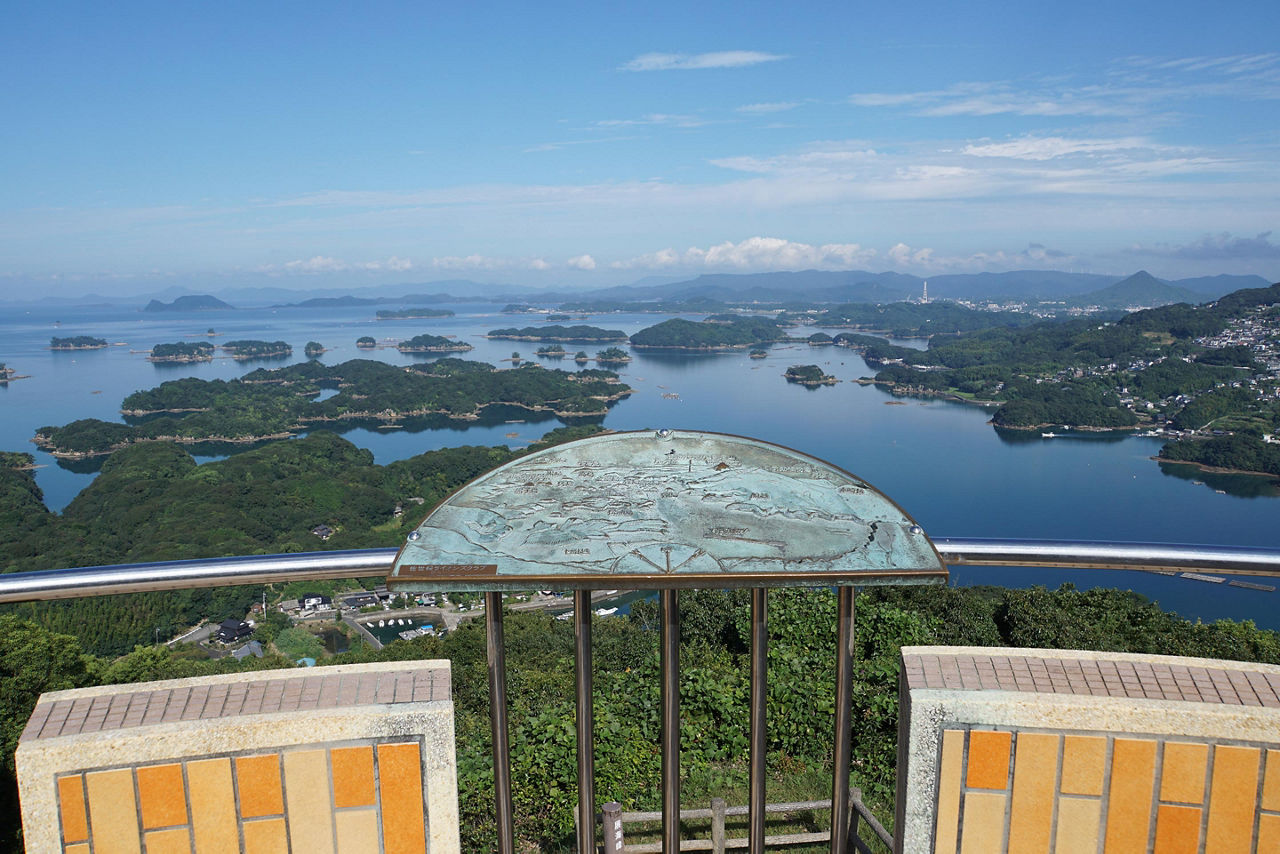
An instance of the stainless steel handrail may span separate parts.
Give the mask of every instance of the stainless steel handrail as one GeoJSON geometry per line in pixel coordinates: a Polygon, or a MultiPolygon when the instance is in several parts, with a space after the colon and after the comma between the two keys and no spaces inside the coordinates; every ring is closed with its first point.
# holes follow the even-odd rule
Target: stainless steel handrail
{"type": "MultiPolygon", "coordinates": [[[[383,548],[113,565],[0,574],[0,603],[73,598],[122,593],[383,575],[390,571],[397,549],[383,548]]],[[[941,538],[933,540],[944,562],[951,566],[1010,566],[1161,571],[1209,571],[1224,574],[1280,576],[1280,548],[1143,543],[961,538],[941,538]]]]}

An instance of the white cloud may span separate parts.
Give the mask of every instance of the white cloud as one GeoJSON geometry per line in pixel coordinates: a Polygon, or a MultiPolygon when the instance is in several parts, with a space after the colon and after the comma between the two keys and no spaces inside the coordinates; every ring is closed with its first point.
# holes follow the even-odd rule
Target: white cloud
{"type": "Polygon", "coordinates": [[[349,265],[340,259],[324,256],[314,256],[304,260],[300,259],[285,263],[283,267],[286,271],[307,273],[344,271],[350,269],[349,265]]]}
{"type": "Polygon", "coordinates": [[[540,258],[535,258],[529,262],[530,269],[537,271],[543,271],[551,269],[551,264],[544,259],[540,258]]]}
{"type": "Polygon", "coordinates": [[[1158,146],[1145,139],[1135,137],[1114,139],[1071,139],[1057,136],[1047,137],[1026,136],[1019,139],[996,143],[984,141],[978,144],[970,143],[963,148],[962,154],[978,157],[994,157],[1040,161],[1078,154],[1088,155],[1139,150],[1167,150],[1162,146],[1158,146]]]}
{"type": "Polygon", "coordinates": [[[590,254],[584,254],[567,259],[567,266],[574,269],[586,271],[594,270],[597,265],[595,260],[590,254]]]}
{"type": "Polygon", "coordinates": [[[1271,231],[1265,231],[1251,238],[1234,236],[1228,232],[1206,235],[1193,242],[1185,244],[1157,244],[1148,246],[1139,244],[1124,250],[1126,254],[1162,257],[1193,261],[1218,261],[1238,259],[1280,261],[1280,244],[1271,243],[1271,231]]]}
{"type": "Polygon", "coordinates": [[[684,70],[743,67],[785,59],[786,55],[781,55],[756,51],[734,50],[693,54],[665,53],[647,53],[636,57],[620,66],[618,70],[629,71],[684,70]]]}
{"type": "Polygon", "coordinates": [[[767,102],[742,105],[736,108],[736,112],[750,114],[769,114],[791,110],[798,106],[798,102],[767,102]]]}
{"type": "Polygon", "coordinates": [[[749,271],[822,269],[847,269],[866,264],[874,258],[876,253],[857,244],[827,244],[818,246],[775,238],[757,236],[735,243],[729,241],[706,248],[692,247],[680,252],[670,248],[613,263],[614,269],[644,269],[701,268],[749,271]]]}

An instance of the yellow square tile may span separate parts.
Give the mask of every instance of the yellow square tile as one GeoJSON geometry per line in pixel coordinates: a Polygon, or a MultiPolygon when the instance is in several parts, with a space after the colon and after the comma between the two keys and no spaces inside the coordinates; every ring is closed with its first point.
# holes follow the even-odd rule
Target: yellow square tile
{"type": "Polygon", "coordinates": [[[286,751],[283,756],[285,791],[289,837],[292,850],[306,854],[333,854],[334,846],[332,815],[332,800],[329,783],[330,779],[326,751],[322,749],[286,751]]]}
{"type": "Polygon", "coordinates": [[[965,732],[961,730],[945,730],[942,735],[941,757],[939,766],[938,799],[936,815],[935,854],[955,854],[959,821],[960,794],[962,783],[965,732]]]}
{"type": "Polygon", "coordinates": [[[80,774],[57,778],[63,841],[67,843],[84,842],[89,840],[88,823],[84,794],[83,779],[80,774]]]}
{"type": "Polygon", "coordinates": [[[108,771],[92,772],[85,775],[88,798],[88,810],[95,854],[140,854],[141,848],[138,811],[134,796],[133,772],[130,768],[108,771]]]}
{"type": "Polygon", "coordinates": [[[1151,803],[1155,785],[1154,774],[1157,743],[1153,740],[1116,738],[1113,747],[1106,827],[1106,848],[1108,852],[1145,851],[1149,840],[1151,815],[1151,803]]]}
{"type": "Polygon", "coordinates": [[[1013,851],[1048,851],[1052,835],[1054,803],[1058,764],[1059,735],[1054,734],[1018,733],[1014,747],[1014,769],[1012,796],[1010,812],[1009,849],[1013,851]]]}
{"type": "Polygon", "coordinates": [[[334,806],[338,808],[372,806],[376,803],[372,745],[347,748],[335,748],[330,751],[330,760],[333,772],[334,806]]]}
{"type": "Polygon", "coordinates": [[[378,773],[382,810],[382,829],[386,854],[426,854],[426,841],[421,756],[419,743],[379,744],[377,750],[378,773]]]}
{"type": "Polygon", "coordinates": [[[189,761],[186,766],[191,808],[191,819],[195,848],[201,854],[239,854],[240,843],[230,760],[225,758],[189,761]]]}
{"type": "Polygon", "coordinates": [[[1205,854],[1227,854],[1248,850],[1252,843],[1253,827],[1257,801],[1257,789],[1261,752],[1258,748],[1218,745],[1214,749],[1213,767],[1208,812],[1205,854]]]}
{"type": "Polygon", "coordinates": [[[244,844],[244,854],[289,854],[289,843],[285,820],[281,818],[271,818],[243,822],[244,844]]]}
{"type": "Polygon", "coordinates": [[[246,819],[268,816],[278,816],[284,813],[284,803],[281,783],[280,760],[279,753],[239,757],[235,761],[235,767],[241,817],[246,819]]]}
{"type": "Polygon", "coordinates": [[[1198,854],[1200,847],[1201,808],[1163,804],[1158,807],[1154,849],[1152,854],[1198,854]]]}
{"type": "Polygon", "coordinates": [[[1102,796],[1107,743],[1106,737],[1092,736],[1066,735],[1064,741],[1060,791],[1064,794],[1102,796]]]}
{"type": "Polygon", "coordinates": [[[1092,798],[1060,797],[1058,803],[1058,814],[1056,826],[1054,854],[1097,854],[1100,834],[1101,808],[1101,800],[1092,798]]]}
{"type": "Polygon", "coordinates": [[[1192,804],[1204,804],[1204,787],[1208,755],[1208,744],[1165,742],[1163,764],[1161,775],[1160,800],[1192,804]]]}
{"type": "Polygon", "coordinates": [[[337,849],[340,854],[380,854],[379,840],[378,817],[374,809],[338,811],[335,815],[335,822],[337,841],[337,849]]]}
{"type": "Polygon", "coordinates": [[[145,834],[146,848],[147,854],[191,854],[190,833],[187,828],[174,828],[165,830],[152,831],[145,834]]]}
{"type": "Polygon", "coordinates": [[[1007,796],[999,793],[971,791],[965,794],[961,833],[960,854],[990,854],[1005,851],[1004,836],[1007,796]]]}

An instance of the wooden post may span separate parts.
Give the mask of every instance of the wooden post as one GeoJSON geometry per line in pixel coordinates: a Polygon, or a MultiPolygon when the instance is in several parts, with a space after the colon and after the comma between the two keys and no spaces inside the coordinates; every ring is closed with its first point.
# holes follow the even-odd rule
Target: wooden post
{"type": "Polygon", "coordinates": [[[624,848],[623,828],[621,816],[621,805],[616,802],[610,802],[603,805],[602,812],[603,850],[605,854],[621,854],[624,848]]]}
{"type": "Polygon", "coordinates": [[[726,841],[726,803],[722,798],[714,797],[711,802],[712,818],[711,837],[713,854],[724,854],[726,841]]]}
{"type": "Polygon", "coordinates": [[[858,828],[860,817],[859,812],[855,806],[861,802],[862,793],[860,788],[854,787],[850,792],[849,815],[848,851],[856,851],[860,849],[857,843],[859,839],[858,828]]]}

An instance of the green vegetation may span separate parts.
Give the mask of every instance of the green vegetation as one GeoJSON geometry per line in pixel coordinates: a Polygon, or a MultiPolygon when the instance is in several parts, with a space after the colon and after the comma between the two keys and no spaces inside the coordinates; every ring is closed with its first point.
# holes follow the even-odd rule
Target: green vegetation
{"type": "Polygon", "coordinates": [[[834,376],[825,374],[818,365],[798,365],[788,367],[784,374],[786,381],[812,387],[823,385],[834,385],[837,381],[834,376]]]}
{"type": "Polygon", "coordinates": [[[1136,312],[1109,323],[1095,316],[1064,322],[1041,322],[1029,327],[989,329],[952,339],[933,338],[927,351],[910,350],[863,336],[836,335],[835,343],[861,350],[867,362],[881,368],[875,378],[901,392],[946,394],[1000,404],[992,419],[997,426],[1027,428],[1058,424],[1111,429],[1146,423],[1167,423],[1177,429],[1200,430],[1225,418],[1251,423],[1264,432],[1276,425],[1280,410],[1261,382],[1265,379],[1250,347],[1221,334],[1232,324],[1255,335],[1275,334],[1274,321],[1264,308],[1280,301],[1280,286],[1234,292],[1211,304],[1197,307],[1180,304],[1136,312]]]}
{"type": "Polygon", "coordinates": [[[287,342],[281,341],[268,342],[257,340],[238,340],[226,342],[220,346],[236,360],[285,357],[292,355],[292,347],[287,342]]]}
{"type": "Polygon", "coordinates": [[[768,354],[766,350],[762,349],[752,349],[749,354],[749,357],[753,359],[761,359],[766,358],[768,354]]]}
{"type": "Polygon", "coordinates": [[[564,347],[559,344],[551,344],[536,349],[535,353],[538,357],[545,358],[553,358],[557,359],[565,357],[567,353],[564,347]]]}
{"type": "Polygon", "coordinates": [[[486,334],[490,339],[543,342],[582,343],[596,343],[620,341],[627,341],[627,335],[619,330],[608,330],[586,325],[565,326],[550,325],[541,327],[505,328],[492,330],[486,334]]]}
{"type": "Polygon", "coordinates": [[[601,365],[619,365],[628,363],[632,361],[632,357],[625,351],[616,347],[611,347],[596,353],[596,362],[601,365]]]}
{"type": "Polygon", "coordinates": [[[703,350],[717,350],[742,348],[757,344],[783,340],[788,336],[773,320],[753,317],[731,317],[726,320],[706,321],[698,323],[676,317],[640,331],[631,337],[633,347],[703,350]]]}
{"type": "Polygon", "coordinates": [[[157,344],[153,347],[149,356],[149,360],[155,362],[195,362],[212,361],[214,350],[213,344],[205,342],[178,342],[157,344]]]}
{"type": "Polygon", "coordinates": [[[52,337],[50,349],[55,350],[70,350],[100,349],[108,347],[108,342],[103,339],[84,335],[71,337],[52,337]]]}
{"type": "Polygon", "coordinates": [[[589,360],[588,354],[584,351],[579,350],[574,357],[574,361],[580,364],[586,364],[589,360]]]}
{"type": "Polygon", "coordinates": [[[417,352],[466,352],[474,349],[473,345],[445,337],[428,334],[421,334],[397,344],[397,350],[404,353],[417,352]]]}
{"type": "Polygon", "coordinates": [[[823,346],[830,345],[834,343],[833,337],[826,333],[819,332],[811,335],[806,339],[807,343],[811,346],[823,346]]]}
{"type": "Polygon", "coordinates": [[[305,346],[304,353],[307,358],[317,358],[325,352],[326,348],[318,342],[312,341],[308,341],[305,346]]]}
{"type": "Polygon", "coordinates": [[[87,418],[62,426],[40,427],[35,441],[58,456],[71,457],[98,455],[140,442],[246,442],[288,436],[327,422],[363,419],[392,423],[411,417],[435,414],[473,420],[487,405],[504,404],[576,417],[604,414],[613,402],[631,393],[612,373],[545,370],[532,366],[514,371],[495,371],[492,365],[447,358],[431,364],[402,368],[371,360],[354,360],[328,367],[314,360],[273,370],[260,369],[231,381],[188,378],[167,382],[154,389],[134,393],[124,400],[121,409],[137,423],[123,424],[87,418]],[[338,393],[323,401],[312,401],[321,388],[336,389],[338,393]]]}
{"type": "Polygon", "coordinates": [[[1257,436],[1243,433],[1202,440],[1184,440],[1167,443],[1160,450],[1160,458],[1175,462],[1190,462],[1212,468],[1249,472],[1257,472],[1280,476],[1280,444],[1265,442],[1257,436]]]}
{"type": "Polygon", "coordinates": [[[143,311],[152,312],[201,311],[218,310],[234,310],[233,306],[210,295],[185,295],[177,298],[171,303],[166,303],[153,299],[144,307],[143,311]]]}
{"type": "Polygon", "coordinates": [[[927,337],[937,334],[953,334],[973,332],[990,328],[1026,326],[1037,322],[1037,318],[1027,313],[987,311],[968,308],[952,301],[926,303],[896,302],[877,304],[850,303],[829,308],[819,319],[820,325],[847,327],[885,332],[898,338],[927,337]]]}
{"type": "Polygon", "coordinates": [[[371,349],[377,346],[377,340],[371,336],[362,336],[356,340],[356,347],[363,349],[371,349]]]}
{"type": "Polygon", "coordinates": [[[409,308],[401,310],[377,310],[376,315],[377,320],[400,319],[436,318],[450,317],[455,316],[455,311],[444,309],[418,308],[409,308]]]}

